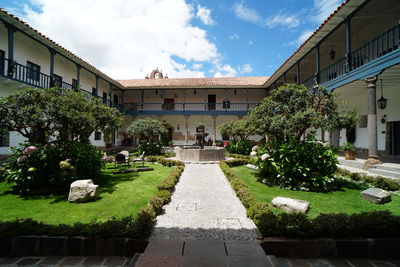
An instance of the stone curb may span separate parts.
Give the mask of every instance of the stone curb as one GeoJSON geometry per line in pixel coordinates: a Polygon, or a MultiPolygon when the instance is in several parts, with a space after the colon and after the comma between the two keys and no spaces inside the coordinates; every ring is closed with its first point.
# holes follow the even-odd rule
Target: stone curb
{"type": "Polygon", "coordinates": [[[148,244],[148,240],[144,240],[129,238],[112,238],[90,237],[85,237],[75,236],[71,237],[61,236],[33,236],[0,237],[0,257],[38,256],[120,256],[131,257],[135,255],[135,253],[143,253],[148,244]]]}
{"type": "Polygon", "coordinates": [[[270,238],[264,238],[261,245],[267,255],[273,255],[277,257],[298,258],[359,258],[382,259],[400,259],[400,238],[387,238],[365,239],[294,239],[276,238],[272,237],[270,238]]]}

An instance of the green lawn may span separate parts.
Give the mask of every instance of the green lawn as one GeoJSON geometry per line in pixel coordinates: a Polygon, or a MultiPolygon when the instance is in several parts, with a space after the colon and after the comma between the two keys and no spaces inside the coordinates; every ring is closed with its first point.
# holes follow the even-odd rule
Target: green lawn
{"type": "Polygon", "coordinates": [[[154,171],[124,174],[116,175],[112,175],[112,169],[104,170],[105,178],[98,182],[101,189],[100,194],[100,199],[94,202],[76,204],[67,202],[68,194],[64,195],[38,196],[22,197],[11,192],[10,186],[3,182],[0,183],[0,221],[7,221],[19,218],[29,218],[50,224],[72,224],[78,222],[87,223],[95,220],[99,222],[108,220],[114,218],[120,218],[135,215],[140,208],[147,204],[148,200],[157,192],[157,186],[172,170],[172,168],[153,164],[145,164],[154,168],[154,171]]]}
{"type": "Polygon", "coordinates": [[[310,202],[310,209],[308,213],[309,217],[315,217],[320,213],[344,213],[351,214],[364,211],[383,210],[388,210],[397,215],[400,215],[400,197],[392,195],[392,201],[388,203],[380,205],[371,203],[361,198],[360,195],[361,190],[345,188],[341,191],[337,191],[326,193],[305,192],[282,189],[267,186],[257,181],[256,172],[243,166],[232,168],[237,177],[244,181],[251,191],[259,201],[270,203],[273,198],[277,196],[286,197],[303,200],[310,202]]]}

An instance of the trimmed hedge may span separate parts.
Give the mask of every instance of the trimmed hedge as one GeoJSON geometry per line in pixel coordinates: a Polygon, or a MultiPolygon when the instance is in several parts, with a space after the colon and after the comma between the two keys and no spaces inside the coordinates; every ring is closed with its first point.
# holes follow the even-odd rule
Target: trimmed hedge
{"type": "Polygon", "coordinates": [[[367,237],[371,238],[376,237],[400,237],[400,216],[396,216],[387,211],[382,211],[364,212],[356,214],[321,214],[313,219],[308,218],[307,215],[298,213],[275,213],[270,204],[258,202],[245,183],[236,176],[230,168],[227,161],[223,161],[219,164],[222,170],[231,184],[237,195],[247,209],[247,214],[256,224],[263,237],[274,237],[278,236],[290,238],[352,238],[367,237]]]}
{"type": "Polygon", "coordinates": [[[385,190],[392,191],[396,191],[400,190],[400,180],[398,180],[387,178],[381,176],[375,177],[373,177],[359,173],[352,173],[346,170],[340,169],[338,169],[338,173],[350,178],[350,179],[355,181],[364,183],[369,186],[377,187],[385,190]]]}
{"type": "Polygon", "coordinates": [[[164,157],[166,156],[149,156],[144,159],[148,162],[156,162],[165,166],[171,167],[172,166],[184,166],[184,163],[180,161],[174,160],[167,158],[164,157]]]}
{"type": "Polygon", "coordinates": [[[168,166],[174,166],[175,163],[179,164],[158,186],[159,191],[150,199],[148,205],[140,209],[136,217],[131,216],[120,219],[114,219],[104,222],[98,222],[82,224],[83,223],[77,223],[71,226],[63,224],[57,225],[51,225],[35,221],[31,219],[20,219],[12,221],[0,222],[0,236],[36,235],[63,236],[108,237],[120,237],[143,238],[148,237],[155,223],[156,216],[162,212],[162,206],[166,204],[170,201],[172,192],[184,169],[184,163],[171,161],[160,161],[161,164],[168,166]]]}

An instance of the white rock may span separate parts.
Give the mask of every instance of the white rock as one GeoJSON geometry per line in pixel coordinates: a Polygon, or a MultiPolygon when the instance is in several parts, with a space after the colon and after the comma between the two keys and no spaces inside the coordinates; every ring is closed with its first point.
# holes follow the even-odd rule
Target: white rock
{"type": "Polygon", "coordinates": [[[87,179],[89,180],[78,180],[72,183],[70,187],[70,190],[68,200],[70,202],[79,202],[77,203],[91,201],[96,199],[99,198],[99,187],[98,185],[94,185],[92,179],[87,179]]]}
{"type": "Polygon", "coordinates": [[[391,193],[385,190],[378,188],[368,188],[368,189],[361,192],[360,194],[362,198],[372,203],[381,204],[392,201],[391,200],[391,193]]]}
{"type": "Polygon", "coordinates": [[[256,166],[252,164],[247,164],[246,167],[253,170],[259,170],[259,167],[256,166]]]}
{"type": "Polygon", "coordinates": [[[290,212],[307,213],[310,204],[307,201],[294,199],[282,197],[275,197],[272,201],[272,205],[290,212]]]}

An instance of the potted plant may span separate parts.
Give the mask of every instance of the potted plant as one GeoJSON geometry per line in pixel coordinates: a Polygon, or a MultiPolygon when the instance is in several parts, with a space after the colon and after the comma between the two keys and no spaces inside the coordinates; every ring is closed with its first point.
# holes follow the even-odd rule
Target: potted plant
{"type": "Polygon", "coordinates": [[[351,143],[349,141],[346,145],[341,148],[342,152],[343,150],[345,154],[345,159],[348,160],[355,160],[356,151],[356,147],[351,143]]]}
{"type": "Polygon", "coordinates": [[[172,148],[174,144],[174,142],[173,141],[169,141],[168,144],[168,146],[172,148]]]}

